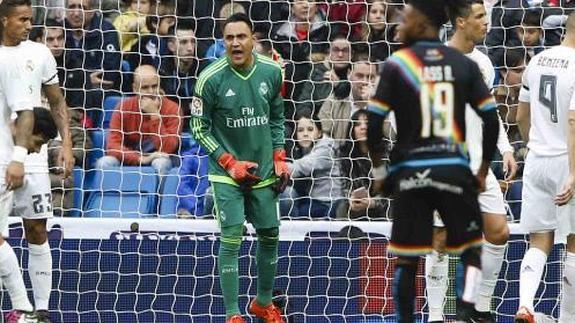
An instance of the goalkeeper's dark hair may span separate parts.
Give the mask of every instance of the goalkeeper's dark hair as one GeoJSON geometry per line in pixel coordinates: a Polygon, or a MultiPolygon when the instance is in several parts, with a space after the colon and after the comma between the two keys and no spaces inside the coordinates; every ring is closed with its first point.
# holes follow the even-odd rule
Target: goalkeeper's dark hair
{"type": "Polygon", "coordinates": [[[449,19],[454,29],[458,28],[456,22],[457,18],[464,18],[464,19],[468,18],[471,13],[472,5],[477,4],[484,5],[483,0],[450,0],[448,6],[448,11],[449,19]]]}
{"type": "Polygon", "coordinates": [[[225,30],[225,27],[230,23],[240,22],[244,22],[249,28],[253,33],[253,24],[251,20],[246,14],[242,13],[235,13],[228,18],[227,18],[223,25],[222,30],[225,30]]]}

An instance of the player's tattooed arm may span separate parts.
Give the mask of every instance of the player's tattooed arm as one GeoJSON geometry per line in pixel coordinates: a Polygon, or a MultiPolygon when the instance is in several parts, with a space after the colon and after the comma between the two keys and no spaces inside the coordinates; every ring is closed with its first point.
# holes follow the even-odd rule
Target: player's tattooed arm
{"type": "Polygon", "coordinates": [[[67,104],[57,83],[52,85],[44,85],[43,88],[50,105],[52,115],[62,138],[62,148],[58,159],[60,166],[64,168],[64,177],[66,178],[70,176],[75,164],[72,149],[73,146],[69,127],[70,117],[67,104]]]}

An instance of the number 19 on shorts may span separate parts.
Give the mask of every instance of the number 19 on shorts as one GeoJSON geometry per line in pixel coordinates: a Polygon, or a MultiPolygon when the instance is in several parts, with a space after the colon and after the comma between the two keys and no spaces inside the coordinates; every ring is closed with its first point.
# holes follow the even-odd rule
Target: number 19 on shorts
{"type": "Polygon", "coordinates": [[[452,83],[444,82],[439,82],[435,83],[429,82],[421,84],[420,97],[420,104],[422,116],[421,138],[428,138],[432,136],[437,137],[448,137],[452,135],[453,131],[454,89],[452,83]]]}

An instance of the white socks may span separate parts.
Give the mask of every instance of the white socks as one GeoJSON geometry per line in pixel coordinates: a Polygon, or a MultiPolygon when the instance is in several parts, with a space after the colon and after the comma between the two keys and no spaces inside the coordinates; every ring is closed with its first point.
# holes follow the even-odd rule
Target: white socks
{"type": "Polygon", "coordinates": [[[486,241],[484,241],[481,258],[482,274],[481,284],[479,285],[477,299],[475,305],[475,310],[482,312],[489,312],[490,310],[491,301],[504,258],[506,247],[507,249],[507,244],[501,245],[495,245],[486,241]]]}
{"type": "Polygon", "coordinates": [[[575,322],[575,253],[567,252],[565,260],[564,274],[563,278],[562,295],[561,306],[560,310],[559,323],[568,323],[575,322]]]}
{"type": "Polygon", "coordinates": [[[33,307],[28,298],[27,293],[20,269],[18,260],[11,246],[5,241],[0,246],[0,277],[10,296],[13,309],[25,311],[32,311],[33,307]]]}
{"type": "Polygon", "coordinates": [[[29,244],[29,256],[28,271],[32,285],[34,296],[36,310],[48,310],[49,300],[52,287],[52,258],[49,244],[47,240],[45,243],[41,245],[29,244]]]}
{"type": "Polygon", "coordinates": [[[443,321],[443,314],[444,302],[448,286],[448,273],[449,257],[447,254],[439,255],[436,250],[426,256],[425,269],[426,283],[427,299],[429,311],[429,321],[443,321]]]}
{"type": "Polygon", "coordinates": [[[539,286],[548,255],[541,250],[536,248],[529,248],[525,254],[521,264],[520,281],[520,302],[519,307],[523,306],[534,312],[534,298],[539,286]]]}

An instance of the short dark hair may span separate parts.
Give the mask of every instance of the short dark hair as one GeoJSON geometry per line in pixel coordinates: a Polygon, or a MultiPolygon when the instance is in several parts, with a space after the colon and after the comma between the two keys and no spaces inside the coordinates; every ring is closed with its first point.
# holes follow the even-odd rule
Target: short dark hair
{"type": "Polygon", "coordinates": [[[504,60],[504,67],[509,68],[514,68],[519,67],[521,63],[523,63],[527,64],[527,55],[526,50],[522,47],[513,47],[509,48],[505,48],[505,54],[503,58],[504,60]]]}
{"type": "Polygon", "coordinates": [[[449,18],[454,29],[456,29],[456,22],[457,18],[468,18],[471,13],[472,5],[475,4],[479,4],[483,5],[483,0],[454,0],[448,8],[448,12],[449,18]]]}
{"type": "Polygon", "coordinates": [[[34,26],[31,31],[29,35],[29,39],[33,41],[37,41],[39,37],[40,38],[44,37],[46,28],[59,28],[64,29],[63,23],[51,18],[47,18],[44,24],[34,26]]]}
{"type": "Polygon", "coordinates": [[[537,27],[541,27],[542,14],[540,10],[534,9],[530,9],[525,11],[525,13],[522,18],[521,24],[522,26],[537,27]]]}
{"type": "MultiPolygon", "coordinates": [[[[428,21],[435,27],[439,29],[448,21],[448,13],[447,15],[448,7],[453,4],[448,5],[446,0],[410,0],[406,2],[422,14],[427,17],[428,21]]],[[[453,1],[457,3],[457,0],[453,1]]]]}
{"type": "Polygon", "coordinates": [[[250,31],[254,32],[253,31],[253,24],[250,19],[246,14],[242,13],[234,13],[234,14],[227,18],[223,25],[222,30],[224,30],[227,25],[227,24],[237,22],[243,22],[249,27],[250,31]]]}
{"type": "Polygon", "coordinates": [[[196,25],[194,20],[190,18],[178,18],[173,26],[171,26],[168,30],[168,35],[175,37],[176,35],[176,31],[179,30],[193,30],[195,33],[196,27],[196,25]]]}
{"type": "Polygon", "coordinates": [[[31,6],[31,0],[3,0],[0,4],[0,18],[2,17],[6,17],[10,16],[12,12],[16,7],[23,6],[31,6]]]}
{"type": "Polygon", "coordinates": [[[36,107],[33,109],[34,117],[34,123],[33,134],[42,136],[46,141],[53,139],[58,135],[58,131],[54,120],[49,110],[45,108],[40,107],[36,107]]]}

